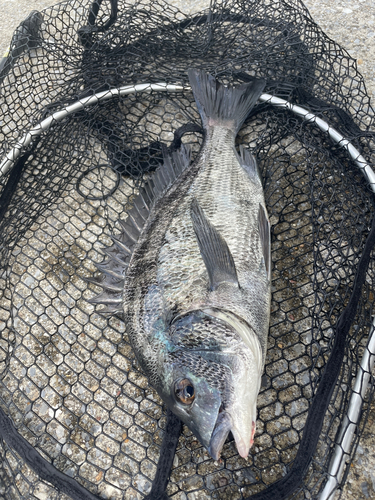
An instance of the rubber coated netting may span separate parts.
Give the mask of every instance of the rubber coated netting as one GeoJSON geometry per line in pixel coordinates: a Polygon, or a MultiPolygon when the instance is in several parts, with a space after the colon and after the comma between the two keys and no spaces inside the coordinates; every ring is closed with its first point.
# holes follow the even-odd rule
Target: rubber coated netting
{"type": "Polygon", "coordinates": [[[354,451],[363,430],[374,386],[370,373],[374,357],[372,321],[375,286],[375,264],[372,258],[374,195],[367,175],[374,157],[374,113],[355,62],[315,24],[299,0],[258,0],[213,2],[207,11],[188,16],[160,0],[108,3],[73,0],[30,15],[14,34],[9,58],[1,64],[0,107],[1,111],[0,284],[0,357],[1,499],[141,499],[154,488],[149,498],[162,498],[163,476],[168,477],[169,465],[162,462],[156,475],[167,418],[164,406],[138,367],[126,335],[124,323],[117,317],[104,317],[87,301],[102,290],[84,280],[99,273],[95,265],[104,259],[104,252],[138,189],[162,161],[162,148],[177,149],[182,142],[190,143],[195,157],[202,142],[201,122],[187,80],[187,68],[203,68],[224,83],[238,84],[259,76],[267,79],[266,93],[298,105],[330,124],[359,151],[352,156],[343,142],[335,143],[315,122],[265,100],[257,105],[241,130],[236,142],[252,150],[260,166],[272,229],[273,294],[269,343],[262,388],[258,400],[258,421],[255,442],[247,462],[239,456],[232,438],[225,443],[221,462],[214,462],[192,433],[183,427],[176,449],[163,447],[162,457],[174,460],[166,492],[172,499],[233,499],[332,498],[331,492],[344,483],[354,451]],[[163,83],[161,90],[134,88],[122,95],[114,90],[127,85],[163,83]],[[185,86],[184,90],[165,89],[165,84],[185,86]],[[322,493],[329,478],[334,487],[322,493]]]}

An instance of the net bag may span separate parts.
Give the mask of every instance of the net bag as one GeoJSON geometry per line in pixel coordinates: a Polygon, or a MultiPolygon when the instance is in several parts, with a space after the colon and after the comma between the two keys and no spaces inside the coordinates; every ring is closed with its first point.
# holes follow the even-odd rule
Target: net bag
{"type": "Polygon", "coordinates": [[[214,1],[207,10],[189,16],[160,0],[110,3],[72,0],[30,15],[14,33],[9,57],[1,63],[0,263],[0,424],[1,444],[0,495],[7,499],[139,499],[143,498],[204,499],[329,499],[344,484],[350,462],[363,430],[374,389],[371,373],[375,352],[372,316],[375,284],[373,219],[375,179],[372,169],[374,155],[374,113],[361,76],[350,56],[318,28],[301,1],[214,1]],[[136,194],[162,161],[162,149],[177,150],[182,143],[190,144],[194,159],[202,143],[201,121],[187,79],[188,68],[202,68],[226,84],[239,84],[259,77],[267,79],[264,93],[239,133],[237,143],[251,150],[259,162],[272,229],[272,303],[268,350],[261,391],[258,398],[258,422],[254,445],[247,461],[239,456],[232,438],[227,439],[220,462],[214,462],[192,433],[167,411],[137,364],[121,318],[102,315],[90,300],[102,290],[86,280],[98,274],[96,265],[104,260],[103,249],[109,246],[136,194]]]}

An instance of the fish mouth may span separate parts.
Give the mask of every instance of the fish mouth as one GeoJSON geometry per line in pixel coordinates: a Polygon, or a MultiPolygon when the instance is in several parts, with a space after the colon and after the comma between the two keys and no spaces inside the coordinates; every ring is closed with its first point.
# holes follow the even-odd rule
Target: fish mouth
{"type": "Polygon", "coordinates": [[[214,429],[211,436],[210,442],[208,447],[208,451],[214,460],[219,460],[223,446],[230,432],[232,432],[238,452],[241,457],[247,459],[250,449],[254,442],[254,436],[256,427],[256,423],[253,419],[251,426],[250,435],[250,439],[248,439],[249,433],[247,429],[241,432],[239,428],[239,424],[238,419],[234,419],[227,411],[220,409],[214,429]]]}

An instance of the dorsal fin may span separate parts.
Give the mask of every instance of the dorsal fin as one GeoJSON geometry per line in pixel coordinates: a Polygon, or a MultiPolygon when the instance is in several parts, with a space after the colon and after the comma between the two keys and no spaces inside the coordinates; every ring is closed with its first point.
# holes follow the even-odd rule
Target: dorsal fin
{"type": "Polygon", "coordinates": [[[100,277],[88,278],[87,281],[104,289],[102,293],[89,300],[92,304],[102,304],[107,306],[97,312],[122,316],[122,297],[125,275],[131,256],[152,208],[157,200],[161,198],[174,183],[181,173],[190,163],[190,148],[182,144],[180,150],[171,153],[163,149],[164,163],[156,171],[149,181],[141,188],[138,195],[134,197],[132,206],[127,213],[128,217],[124,220],[118,220],[122,231],[117,237],[112,236],[113,245],[104,249],[107,259],[96,266],[101,273],[100,277]]]}
{"type": "Polygon", "coordinates": [[[258,218],[259,230],[260,239],[262,247],[264,261],[268,279],[271,280],[271,245],[270,224],[268,218],[267,213],[263,205],[259,204],[258,218]]]}
{"type": "Polygon", "coordinates": [[[228,246],[225,240],[207,218],[198,203],[194,198],[191,205],[191,216],[200,251],[208,272],[211,290],[215,290],[223,283],[230,283],[238,285],[238,279],[234,261],[228,246]]]}
{"type": "MultiPolygon", "coordinates": [[[[164,161],[162,166],[156,170],[151,180],[152,181],[148,187],[151,188],[152,206],[156,203],[175,182],[182,172],[189,166],[191,158],[191,150],[189,145],[182,144],[180,149],[171,153],[163,146],[163,157],[164,161]]],[[[150,193],[147,194],[150,198],[150,193]]]]}

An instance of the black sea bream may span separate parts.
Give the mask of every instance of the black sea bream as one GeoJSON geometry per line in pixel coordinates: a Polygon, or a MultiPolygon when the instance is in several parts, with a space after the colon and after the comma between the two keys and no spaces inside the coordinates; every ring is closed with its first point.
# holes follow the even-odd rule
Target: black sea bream
{"type": "Polygon", "coordinates": [[[214,458],[218,459],[227,435],[232,432],[240,455],[246,458],[253,443],[256,423],[256,402],[265,360],[270,310],[270,230],[261,181],[254,156],[244,148],[238,154],[235,148],[236,135],[264,88],[264,82],[260,80],[236,87],[226,87],[202,71],[190,69],[189,78],[206,136],[197,159],[191,165],[188,148],[182,146],[181,151],[165,156],[164,163],[135,200],[126,220],[122,222],[123,233],[106,252],[110,259],[98,266],[104,275],[91,281],[103,287],[105,291],[92,302],[108,305],[104,312],[122,312],[133,350],[149,380],[167,406],[192,430],[214,458]]]}

